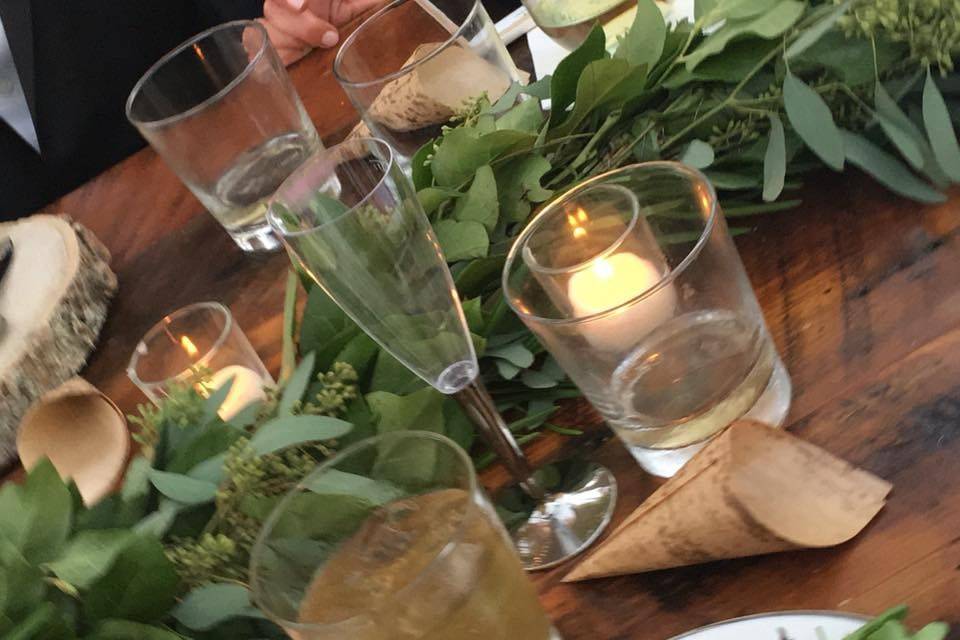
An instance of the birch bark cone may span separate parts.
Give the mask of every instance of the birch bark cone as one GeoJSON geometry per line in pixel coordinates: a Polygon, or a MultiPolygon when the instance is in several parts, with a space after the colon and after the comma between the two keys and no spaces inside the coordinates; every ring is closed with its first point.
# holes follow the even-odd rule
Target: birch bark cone
{"type": "Polygon", "coordinates": [[[880,511],[891,488],[891,484],[781,430],[754,422],[745,421],[734,424],[693,458],[682,470],[651,496],[564,578],[564,582],[635,573],[804,548],[822,548],[846,542],[858,534],[880,511]]]}
{"type": "Polygon", "coordinates": [[[95,343],[106,317],[108,302],[117,289],[117,279],[109,267],[109,253],[89,230],[63,216],[37,215],[19,221],[0,225],[0,237],[11,237],[14,247],[13,260],[0,286],[0,313],[7,321],[6,331],[0,338],[0,464],[12,463],[17,457],[15,442],[20,419],[35,400],[73,377],[84,364],[95,343]]]}

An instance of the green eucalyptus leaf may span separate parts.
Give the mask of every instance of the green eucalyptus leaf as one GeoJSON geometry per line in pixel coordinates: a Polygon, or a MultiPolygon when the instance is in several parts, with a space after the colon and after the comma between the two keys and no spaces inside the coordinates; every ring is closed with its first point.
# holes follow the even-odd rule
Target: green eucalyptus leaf
{"type": "Polygon", "coordinates": [[[638,0],[636,14],[631,27],[620,42],[614,57],[622,58],[634,65],[646,65],[651,68],[660,58],[663,52],[667,29],[660,7],[654,0],[638,0]]]}
{"type": "Polygon", "coordinates": [[[342,362],[351,365],[357,374],[360,380],[365,380],[367,373],[372,365],[377,354],[380,348],[375,341],[366,334],[361,332],[356,335],[345,345],[343,349],[334,359],[335,362],[342,362]]]}
{"type": "Polygon", "coordinates": [[[70,491],[49,460],[43,459],[29,472],[22,486],[9,482],[0,487],[0,511],[5,517],[0,518],[0,540],[6,540],[31,563],[38,564],[51,560],[56,557],[69,535],[73,513],[73,501],[70,491]]]}
{"type": "MultiPolygon", "coordinates": [[[[875,78],[873,50],[869,38],[848,38],[839,30],[830,30],[806,50],[795,57],[791,64],[811,63],[827,68],[836,74],[849,86],[853,87],[874,82],[875,78]]],[[[903,58],[904,46],[881,40],[877,48],[877,64],[881,72],[903,58]]]]}
{"type": "Polygon", "coordinates": [[[763,200],[769,202],[777,199],[782,191],[784,186],[786,167],[786,147],[784,129],[779,117],[771,112],[768,116],[770,127],[766,152],[764,157],[763,174],[763,189],[762,196],[763,200]]]}
{"type": "Polygon", "coordinates": [[[518,104],[498,118],[495,125],[498,130],[513,130],[537,134],[545,119],[539,100],[533,99],[527,99],[518,104]]]}
{"type": "Polygon", "coordinates": [[[440,186],[458,188],[475,174],[476,170],[504,154],[526,150],[532,147],[536,139],[536,135],[527,132],[508,130],[499,130],[483,134],[472,128],[459,128],[451,131],[444,137],[434,155],[431,165],[435,179],[440,186]]]}
{"type": "Polygon", "coordinates": [[[547,75],[542,78],[521,88],[521,93],[542,100],[550,99],[551,93],[552,75],[547,75]]]}
{"type": "Polygon", "coordinates": [[[551,125],[555,124],[565,113],[567,108],[572,104],[577,95],[578,86],[584,69],[591,63],[606,57],[606,37],[601,27],[597,24],[591,31],[581,45],[562,60],[558,65],[551,78],[551,125]]]}
{"type": "Polygon", "coordinates": [[[441,207],[445,203],[452,198],[459,198],[462,194],[458,191],[452,189],[440,187],[428,187],[417,192],[417,196],[426,214],[431,215],[441,207]]]}
{"type": "Polygon", "coordinates": [[[481,223],[488,231],[492,231],[497,223],[499,215],[499,206],[497,194],[497,185],[493,170],[488,164],[477,169],[474,179],[466,195],[458,200],[453,211],[453,217],[459,221],[472,221],[481,223]]]}
{"type": "Polygon", "coordinates": [[[784,52],[784,58],[788,60],[792,59],[801,54],[817,42],[829,31],[833,28],[841,17],[849,10],[850,0],[847,0],[832,10],[824,17],[803,31],[784,52]]]}
{"type": "Polygon", "coordinates": [[[908,612],[908,608],[902,604],[889,609],[867,623],[859,629],[848,635],[842,640],[866,640],[889,621],[894,620],[903,620],[906,616],[908,612]]]}
{"type": "Polygon", "coordinates": [[[759,177],[755,175],[744,174],[725,171],[710,170],[705,173],[716,189],[729,190],[744,190],[756,188],[762,185],[759,177]]]}
{"type": "Polygon", "coordinates": [[[424,145],[416,152],[411,160],[411,169],[412,179],[415,189],[418,191],[425,189],[433,185],[434,180],[431,166],[427,162],[429,157],[434,153],[434,142],[432,141],[424,145]]]}
{"type": "Polygon", "coordinates": [[[718,0],[694,0],[694,19],[699,20],[705,17],[715,10],[718,0]]]}
{"type": "Polygon", "coordinates": [[[942,622],[935,622],[927,625],[914,634],[912,640],[944,640],[949,632],[949,626],[942,622]]]}
{"type": "Polygon", "coordinates": [[[380,350],[377,355],[369,388],[372,391],[383,391],[396,394],[407,394],[422,388],[426,383],[403,364],[385,350],[380,350]]]}
{"type": "Polygon", "coordinates": [[[843,141],[829,108],[820,95],[787,70],[783,86],[784,103],[790,123],[807,146],[829,166],[839,171],[843,169],[844,161],[844,150],[843,141]]]}
{"type": "Polygon", "coordinates": [[[118,554],[110,569],[95,581],[86,592],[82,605],[85,617],[92,622],[118,618],[147,623],[156,621],[165,616],[174,604],[179,585],[179,577],[158,540],[138,536],[118,554]]]}
{"type": "Polygon", "coordinates": [[[664,88],[674,89],[695,81],[738,82],[753,70],[762,59],[774,48],[780,46],[780,42],[754,37],[746,37],[730,43],[724,50],[723,54],[705,59],[691,72],[684,66],[677,67],[663,83],[664,88]]]}
{"type": "Polygon", "coordinates": [[[692,167],[699,169],[704,169],[708,167],[713,163],[715,156],[712,146],[702,140],[694,139],[686,147],[679,157],[679,161],[692,167]]]}
{"type": "Polygon", "coordinates": [[[769,12],[776,4],[777,0],[719,0],[712,11],[711,20],[727,19],[740,20],[754,17],[769,12]]]}
{"type": "Polygon", "coordinates": [[[157,510],[147,515],[133,526],[133,532],[157,539],[161,539],[169,530],[177,516],[183,508],[181,504],[166,498],[161,499],[157,510]]]}
{"type": "Polygon", "coordinates": [[[471,261],[456,275],[455,282],[458,290],[463,297],[473,297],[483,294],[488,290],[499,286],[499,281],[505,259],[505,255],[493,255],[471,261]]]}
{"type": "Polygon", "coordinates": [[[550,163],[543,155],[527,155],[502,164],[496,170],[499,203],[501,215],[508,220],[515,222],[525,221],[531,212],[531,203],[544,202],[553,192],[541,186],[542,177],[552,168],[550,163]]]}
{"type": "Polygon", "coordinates": [[[448,396],[444,401],[443,406],[443,413],[445,424],[445,434],[466,451],[470,450],[476,438],[476,431],[472,422],[457,401],[448,396]]]}
{"type": "Polygon", "coordinates": [[[842,134],[847,160],[870,175],[893,192],[918,201],[928,203],[937,203],[945,201],[946,197],[929,185],[918,178],[894,157],[859,135],[843,129],[842,134]]]}
{"type": "Polygon", "coordinates": [[[206,422],[212,420],[216,417],[219,409],[229,394],[235,381],[235,376],[227,380],[217,388],[211,392],[209,396],[204,401],[204,415],[203,420],[206,422]]]}
{"type": "Polygon", "coordinates": [[[922,133],[899,107],[879,81],[875,85],[875,107],[878,120],[884,132],[901,154],[915,169],[923,169],[926,142],[922,133]]]}
{"type": "Polygon", "coordinates": [[[482,306],[482,301],[480,297],[476,297],[462,302],[462,307],[467,324],[470,331],[476,333],[482,333],[484,329],[484,322],[482,306]]]}
{"type": "Polygon", "coordinates": [[[350,423],[333,417],[314,415],[297,415],[295,416],[282,416],[274,419],[261,426],[250,440],[250,446],[257,455],[264,455],[294,446],[311,442],[333,440],[342,436],[349,432],[351,428],[350,423]]]}
{"type": "MultiPolygon", "coordinates": [[[[303,359],[293,373],[285,386],[277,408],[277,415],[291,415],[296,405],[303,400],[304,394],[313,376],[315,354],[311,351],[303,359]]],[[[304,326],[308,321],[305,313],[304,326]]]]}
{"type": "Polygon", "coordinates": [[[100,622],[90,636],[84,636],[84,640],[183,640],[183,636],[167,629],[126,620],[105,620],[100,622]]]}
{"type": "Polygon", "coordinates": [[[444,433],[444,424],[442,406],[444,396],[431,387],[426,387],[416,392],[403,396],[382,392],[374,392],[367,395],[366,399],[372,411],[379,417],[378,428],[379,433],[410,430],[420,430],[444,433]]]}
{"type": "Polygon", "coordinates": [[[196,588],[189,592],[170,614],[187,628],[199,631],[206,631],[231,618],[247,615],[251,613],[260,616],[250,602],[250,596],[247,587],[234,583],[213,583],[196,588]]]}
{"type": "Polygon", "coordinates": [[[451,262],[487,256],[489,248],[489,239],[486,228],[480,222],[472,221],[459,221],[446,219],[441,221],[434,225],[434,231],[447,262],[451,262]]]}
{"type": "Polygon", "coordinates": [[[507,361],[519,368],[525,369],[531,366],[534,361],[534,354],[521,343],[514,343],[487,350],[485,355],[507,361]]]}
{"type": "Polygon", "coordinates": [[[558,386],[558,381],[552,376],[536,370],[528,369],[522,372],[521,379],[523,384],[532,389],[546,389],[558,386]]]}
{"type": "Polygon", "coordinates": [[[611,109],[621,104],[626,100],[643,92],[643,80],[646,75],[646,67],[636,67],[622,59],[601,59],[588,64],[580,76],[577,87],[576,98],[573,109],[566,118],[558,117],[551,121],[556,123],[547,139],[554,139],[571,134],[593,114],[603,108],[611,109]],[[629,91],[624,93],[626,87],[629,91]]]}
{"type": "Polygon", "coordinates": [[[922,96],[922,111],[924,123],[936,161],[945,174],[954,182],[960,182],[960,149],[951,118],[943,97],[936,85],[928,68],[922,96]]]}
{"type": "Polygon", "coordinates": [[[118,554],[132,542],[136,535],[131,529],[104,529],[80,532],[71,539],[57,559],[47,564],[47,568],[60,579],[78,589],[85,589],[107,572],[118,554]]]}
{"type": "Polygon", "coordinates": [[[309,476],[301,483],[304,488],[321,495],[350,497],[361,500],[371,507],[379,506],[403,497],[404,493],[401,489],[388,483],[379,481],[366,476],[346,472],[335,469],[328,469],[318,474],[309,476]]]}
{"type": "Polygon", "coordinates": [[[150,479],[155,488],[162,494],[170,499],[185,505],[194,505],[212,501],[216,495],[217,485],[212,482],[198,479],[182,474],[163,471],[156,469],[151,469],[149,473],[150,479]]]}
{"type": "Polygon", "coordinates": [[[509,361],[497,358],[494,363],[499,375],[506,380],[513,380],[522,370],[522,368],[515,365],[509,361]]]}
{"type": "Polygon", "coordinates": [[[793,26],[806,9],[806,3],[795,0],[782,0],[763,13],[742,19],[728,19],[725,24],[711,34],[701,43],[681,59],[689,71],[693,71],[704,60],[723,51],[730,42],[737,38],[748,35],[754,35],[766,39],[772,39],[778,37],[793,26]]]}

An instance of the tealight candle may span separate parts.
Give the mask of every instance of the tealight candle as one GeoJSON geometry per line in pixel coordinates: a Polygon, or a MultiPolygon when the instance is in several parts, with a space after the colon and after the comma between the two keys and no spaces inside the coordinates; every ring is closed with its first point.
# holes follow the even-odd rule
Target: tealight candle
{"type": "Polygon", "coordinates": [[[219,417],[227,422],[243,409],[254,402],[265,400],[266,396],[264,389],[265,381],[258,373],[247,367],[240,365],[229,365],[215,372],[208,384],[212,394],[232,379],[233,383],[226,397],[218,410],[219,417]]]}
{"type": "Polygon", "coordinates": [[[573,274],[568,283],[568,296],[575,313],[582,317],[617,309],[610,314],[585,323],[582,328],[583,335],[593,346],[607,351],[618,350],[630,347],[672,316],[676,303],[676,293],[672,284],[664,287],[650,296],[622,309],[616,308],[635,298],[658,283],[664,275],[652,262],[629,252],[620,252],[607,257],[597,258],[589,267],[573,274]]]}

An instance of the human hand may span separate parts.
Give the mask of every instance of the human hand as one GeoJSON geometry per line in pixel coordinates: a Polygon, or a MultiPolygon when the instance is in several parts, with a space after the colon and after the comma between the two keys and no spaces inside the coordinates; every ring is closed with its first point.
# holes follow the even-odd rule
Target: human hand
{"type": "Polygon", "coordinates": [[[300,59],[313,48],[318,47],[329,48],[337,45],[340,40],[338,28],[371,8],[383,3],[386,0],[264,0],[264,16],[261,20],[268,32],[271,41],[284,63],[288,65],[300,59]]]}

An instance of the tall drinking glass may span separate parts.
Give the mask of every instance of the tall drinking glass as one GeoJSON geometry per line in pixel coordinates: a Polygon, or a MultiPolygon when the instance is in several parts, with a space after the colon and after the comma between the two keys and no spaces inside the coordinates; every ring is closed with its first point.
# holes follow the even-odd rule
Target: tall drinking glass
{"type": "Polygon", "coordinates": [[[616,494],[613,476],[604,468],[595,468],[579,486],[569,492],[546,495],[532,478],[531,468],[479,379],[479,365],[453,280],[435,236],[410,181],[402,171],[390,146],[380,139],[351,140],[312,157],[280,187],[267,214],[295,261],[361,328],[403,364],[443,394],[453,394],[527,494],[540,502],[527,523],[513,531],[515,543],[527,568],[550,566],[583,550],[598,536],[609,520],[616,494]]]}
{"type": "Polygon", "coordinates": [[[520,76],[495,27],[479,0],[448,0],[436,4],[419,0],[395,0],[370,17],[343,42],[334,63],[334,73],[371,132],[390,143],[406,164],[421,147],[440,135],[442,126],[474,99],[485,94],[491,102],[497,101],[520,76]]]}
{"type": "Polygon", "coordinates": [[[322,464],[283,499],[267,520],[251,553],[251,585],[256,605],[296,640],[545,640],[558,638],[539,604],[532,584],[528,581],[504,531],[480,487],[468,455],[449,439],[429,432],[411,431],[386,434],[359,442],[322,464]]]}
{"type": "Polygon", "coordinates": [[[637,8],[637,2],[633,0],[523,0],[524,5],[539,28],[559,44],[571,51],[581,45],[595,25],[600,24],[604,29],[607,39],[608,45],[615,45],[619,37],[627,32],[635,19],[637,8]]]}
{"type": "Polygon", "coordinates": [[[790,405],[791,381],[776,351],[711,185],[701,173],[678,163],[654,162],[618,169],[578,185],[546,206],[519,236],[506,259],[502,288],[511,307],[536,335],[611,426],[643,468],[656,476],[672,476],[704,443],[744,416],[776,426],[784,421],[790,405]]]}
{"type": "Polygon", "coordinates": [[[320,148],[319,137],[261,23],[241,20],[214,27],[181,44],[154,64],[134,87],[126,103],[126,116],[244,251],[274,250],[280,246],[265,218],[267,200],[287,176],[310,154],[320,148]]]}

